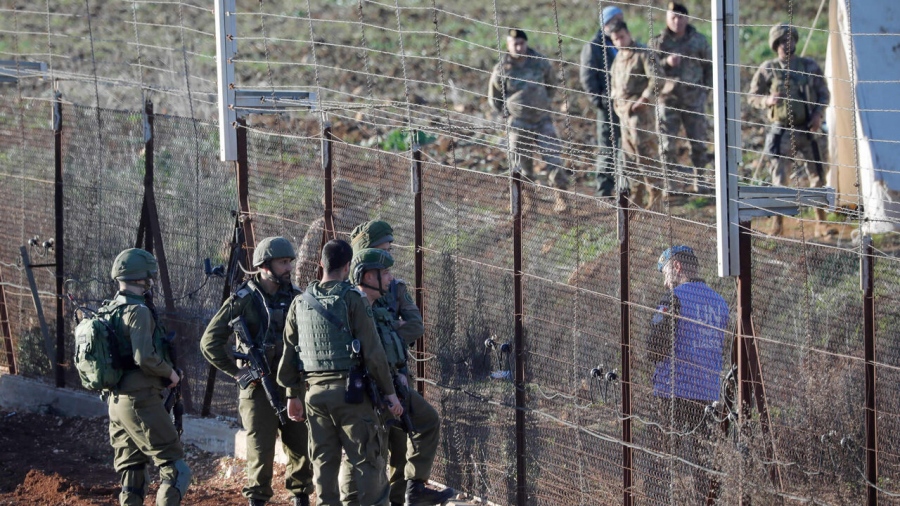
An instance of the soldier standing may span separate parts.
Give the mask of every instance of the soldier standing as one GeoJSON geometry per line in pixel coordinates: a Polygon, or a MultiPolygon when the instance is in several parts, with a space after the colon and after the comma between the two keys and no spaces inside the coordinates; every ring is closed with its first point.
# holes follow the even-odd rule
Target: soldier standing
{"type": "Polygon", "coordinates": [[[323,270],[322,280],[311,283],[303,295],[294,299],[288,313],[284,336],[285,352],[278,368],[278,382],[287,389],[287,416],[296,421],[307,419],[309,430],[310,454],[314,471],[317,501],[320,506],[337,506],[341,504],[338,482],[342,449],[352,468],[352,479],[357,484],[360,504],[382,505],[387,503],[389,494],[383,450],[383,430],[372,400],[364,394],[363,380],[354,373],[351,379],[351,370],[366,369],[368,377],[382,393],[392,415],[399,418],[403,411],[392,384],[389,366],[374,323],[372,310],[364,294],[347,282],[353,249],[343,240],[331,240],[324,246],[321,259],[323,270]],[[358,344],[362,357],[353,351],[354,344],[358,344]]]}
{"type": "MultiPolygon", "coordinates": [[[[550,115],[550,110],[556,83],[551,64],[544,56],[528,46],[526,33],[518,29],[510,29],[506,38],[508,52],[494,68],[490,80],[488,100],[493,110],[506,116],[509,127],[510,170],[519,171],[530,180],[534,178],[533,167],[535,155],[540,152],[550,171],[550,183],[557,188],[564,189],[568,188],[568,176],[560,158],[560,142],[550,115]]],[[[565,198],[557,191],[554,209],[559,213],[567,209],[565,198]]]]}
{"type": "MultiPolygon", "coordinates": [[[[789,184],[792,162],[800,154],[806,162],[805,166],[810,188],[824,186],[825,177],[816,133],[820,132],[824,110],[830,99],[830,93],[825,82],[821,68],[813,59],[793,55],[799,32],[796,28],[787,24],[780,24],[772,27],[769,33],[769,44],[779,57],[764,62],[755,73],[751,82],[748,102],[754,107],[766,110],[771,124],[766,136],[764,151],[767,157],[774,185],[785,186],[789,184]]],[[[825,209],[817,208],[817,235],[827,234],[825,209]]],[[[782,232],[783,216],[775,216],[772,233],[779,236],[782,232]]]]}
{"type": "Polygon", "coordinates": [[[711,56],[711,48],[705,36],[699,33],[689,22],[687,8],[679,3],[669,1],[666,14],[666,27],[661,33],[650,40],[648,45],[656,54],[656,68],[660,78],[657,105],[659,116],[659,130],[661,147],[667,164],[677,167],[679,128],[684,125],[685,135],[691,145],[691,159],[693,167],[693,192],[701,191],[700,182],[702,178],[699,172],[707,165],[707,124],[705,113],[707,98],[713,82],[711,56]]]}
{"type": "Polygon", "coordinates": [[[181,504],[191,480],[191,472],[184,460],[184,453],[178,432],[164,406],[162,391],[167,387],[174,387],[181,379],[173,367],[165,331],[158,318],[150,297],[158,270],[157,261],[149,252],[139,249],[126,249],[117,256],[111,268],[111,277],[119,284],[119,291],[112,303],[120,307],[111,319],[117,337],[130,348],[126,354],[133,357],[133,362],[125,369],[116,389],[103,395],[108,405],[110,442],[114,450],[114,466],[121,479],[120,505],[135,506],[143,505],[150,481],[147,465],[152,461],[159,469],[160,483],[156,498],[157,506],[175,506],[181,504]]]}
{"type": "Polygon", "coordinates": [[[600,196],[611,196],[615,189],[615,170],[617,155],[616,151],[619,147],[621,137],[618,117],[611,104],[608,87],[609,83],[609,72],[618,51],[604,30],[615,21],[620,21],[624,18],[621,9],[615,6],[606,6],[601,12],[600,20],[601,25],[593,39],[582,47],[581,54],[580,80],[584,91],[590,95],[591,102],[597,112],[597,131],[598,153],[596,163],[596,179],[597,191],[600,196]]]}
{"type": "Polygon", "coordinates": [[[437,492],[424,486],[430,478],[438,447],[440,434],[440,419],[438,413],[415,389],[410,387],[408,363],[408,348],[424,334],[423,318],[404,281],[391,275],[389,283],[382,285],[372,277],[381,270],[389,269],[394,262],[390,254],[394,238],[392,227],[386,221],[374,220],[358,226],[351,232],[351,243],[355,252],[351,272],[352,281],[373,301],[372,306],[377,329],[392,369],[393,378],[408,394],[409,414],[415,428],[414,444],[409,442],[410,437],[398,425],[388,429],[389,473],[392,505],[423,506],[443,503],[456,495],[452,487],[437,492]],[[382,252],[385,261],[379,264],[382,252]]]}
{"type": "MultiPolygon", "coordinates": [[[[285,314],[295,295],[299,293],[290,282],[291,270],[295,255],[294,249],[288,240],[282,237],[269,237],[262,240],[254,251],[253,267],[259,270],[227,300],[210,322],[201,338],[200,347],[205,358],[218,369],[238,381],[244,371],[240,369],[228,347],[229,338],[233,333],[228,322],[242,315],[251,336],[265,351],[270,370],[275,371],[282,354],[285,314]]],[[[261,385],[252,384],[239,391],[239,410],[243,426],[247,432],[247,482],[242,491],[251,506],[263,506],[273,495],[272,482],[276,440],[279,433],[288,462],[286,468],[285,488],[293,494],[292,506],[308,506],[312,485],[312,470],[308,455],[308,438],[306,424],[294,421],[280,426],[278,418],[261,385]]],[[[249,350],[238,348],[243,354],[249,350]]]]}
{"type": "Polygon", "coordinates": [[[608,26],[608,33],[619,52],[610,70],[611,78],[610,96],[616,112],[620,118],[622,129],[622,152],[626,173],[643,173],[644,184],[637,182],[633,197],[634,202],[641,205],[645,185],[648,191],[647,209],[659,209],[661,202],[661,187],[654,185],[650,173],[660,173],[658,161],[654,155],[658,152],[657,135],[655,129],[656,119],[652,104],[654,87],[653,83],[652,62],[653,54],[643,45],[634,41],[624,21],[617,21],[608,26]]]}

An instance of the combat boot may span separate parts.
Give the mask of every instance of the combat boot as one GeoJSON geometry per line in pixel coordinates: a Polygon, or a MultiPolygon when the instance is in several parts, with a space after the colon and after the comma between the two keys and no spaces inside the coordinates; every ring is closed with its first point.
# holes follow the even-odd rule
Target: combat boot
{"type": "Polygon", "coordinates": [[[291,506],[310,506],[310,500],[308,495],[303,494],[301,495],[297,495],[292,498],[291,506]]]}
{"type": "Polygon", "coordinates": [[[773,217],[773,224],[771,230],[770,235],[774,236],[778,236],[782,235],[783,231],[783,216],[777,215],[773,217]]]}
{"type": "Polygon", "coordinates": [[[249,506],[265,506],[267,502],[266,500],[260,499],[256,499],[250,498],[249,501],[249,506]]]}
{"type": "Polygon", "coordinates": [[[441,505],[453,498],[455,492],[451,487],[441,491],[432,490],[426,487],[424,482],[419,480],[409,480],[407,484],[407,488],[405,497],[406,501],[406,506],[420,506],[441,505]]]}
{"type": "Polygon", "coordinates": [[[816,236],[820,237],[824,237],[838,233],[835,228],[829,227],[827,219],[827,215],[825,209],[816,209],[815,211],[817,220],[818,222],[816,226],[816,236]]]}
{"type": "Polygon", "coordinates": [[[555,212],[560,214],[566,212],[569,207],[565,193],[560,192],[556,192],[555,197],[555,202],[553,208],[555,212]]]}

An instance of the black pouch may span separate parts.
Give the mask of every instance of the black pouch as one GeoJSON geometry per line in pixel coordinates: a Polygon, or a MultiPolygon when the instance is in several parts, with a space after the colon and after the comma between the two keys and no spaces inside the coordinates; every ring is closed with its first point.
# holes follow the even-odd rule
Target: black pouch
{"type": "Polygon", "coordinates": [[[355,367],[350,370],[347,380],[345,391],[345,402],[348,404],[360,404],[364,402],[365,390],[365,375],[362,369],[355,367]]]}

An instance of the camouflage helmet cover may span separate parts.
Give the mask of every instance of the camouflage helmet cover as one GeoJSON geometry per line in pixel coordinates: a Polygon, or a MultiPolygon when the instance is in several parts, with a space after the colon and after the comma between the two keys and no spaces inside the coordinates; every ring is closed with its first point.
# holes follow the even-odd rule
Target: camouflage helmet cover
{"type": "Polygon", "coordinates": [[[288,240],[283,237],[267,237],[260,242],[254,250],[253,261],[253,268],[258,267],[270,260],[280,258],[288,258],[295,259],[296,255],[292,245],[288,240]]]}
{"type": "Polygon", "coordinates": [[[769,36],[769,46],[773,51],[777,51],[777,45],[789,32],[794,44],[796,44],[799,39],[799,34],[796,28],[786,23],[782,23],[774,26],[770,29],[769,36]]]}
{"type": "Polygon", "coordinates": [[[355,253],[363,249],[376,247],[387,242],[394,242],[393,230],[390,224],[381,220],[373,220],[362,224],[353,229],[350,236],[352,246],[355,253]]]}
{"type": "Polygon", "coordinates": [[[113,280],[121,281],[140,280],[156,277],[158,270],[158,263],[154,256],[150,253],[142,249],[130,248],[119,253],[115,259],[112,266],[110,275],[113,280]]]}
{"type": "Polygon", "coordinates": [[[363,276],[366,271],[377,269],[387,269],[393,266],[394,262],[392,255],[388,251],[375,248],[365,248],[355,253],[351,262],[350,271],[351,281],[355,284],[361,284],[363,276]]]}

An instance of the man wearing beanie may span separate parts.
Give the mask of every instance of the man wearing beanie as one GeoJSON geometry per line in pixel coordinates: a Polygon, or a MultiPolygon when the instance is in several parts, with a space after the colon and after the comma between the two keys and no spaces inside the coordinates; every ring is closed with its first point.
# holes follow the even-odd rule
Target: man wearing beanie
{"type": "Polygon", "coordinates": [[[596,189],[600,196],[611,196],[615,189],[615,173],[617,150],[620,146],[620,133],[619,120],[609,100],[609,72],[618,51],[604,32],[604,28],[617,21],[623,21],[623,13],[618,6],[608,6],[602,9],[600,17],[600,27],[592,40],[583,46],[581,53],[580,81],[585,92],[589,94],[591,102],[597,112],[597,133],[598,153],[596,161],[596,189]]]}

